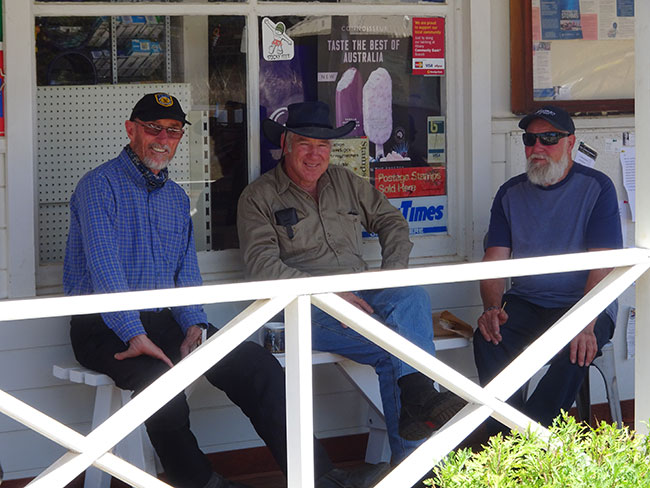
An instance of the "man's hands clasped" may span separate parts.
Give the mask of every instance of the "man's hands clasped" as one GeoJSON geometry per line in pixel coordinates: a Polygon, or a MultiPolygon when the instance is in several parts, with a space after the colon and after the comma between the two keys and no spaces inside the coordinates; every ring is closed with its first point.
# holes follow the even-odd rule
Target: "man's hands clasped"
{"type": "MultiPolygon", "coordinates": [[[[121,360],[146,355],[161,360],[171,368],[174,365],[167,355],[154,343],[149,338],[146,334],[140,334],[130,339],[128,349],[114,355],[114,359],[121,360]]],[[[181,359],[184,358],[202,343],[202,335],[203,329],[196,324],[188,328],[185,338],[180,346],[181,359]]]]}

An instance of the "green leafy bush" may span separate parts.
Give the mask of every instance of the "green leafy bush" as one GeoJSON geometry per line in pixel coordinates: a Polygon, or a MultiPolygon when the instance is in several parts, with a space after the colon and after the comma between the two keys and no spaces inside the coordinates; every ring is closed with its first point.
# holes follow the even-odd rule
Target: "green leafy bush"
{"type": "Polygon", "coordinates": [[[500,435],[492,437],[482,451],[475,453],[468,449],[453,452],[438,466],[434,469],[432,485],[441,488],[512,488],[516,487],[555,488],[590,488],[594,487],[629,488],[650,488],[650,436],[638,436],[627,428],[621,429],[603,422],[595,429],[576,422],[574,418],[563,413],[550,429],[552,434],[550,440],[544,440],[533,432],[521,433],[516,432],[504,437],[500,435]]]}

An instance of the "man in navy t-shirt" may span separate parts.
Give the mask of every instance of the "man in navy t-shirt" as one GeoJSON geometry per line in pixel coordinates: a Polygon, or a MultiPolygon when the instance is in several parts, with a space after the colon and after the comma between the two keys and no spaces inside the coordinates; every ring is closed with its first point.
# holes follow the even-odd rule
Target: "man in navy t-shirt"
{"type": "MultiPolygon", "coordinates": [[[[572,161],[571,152],[575,142],[575,126],[570,116],[560,108],[548,106],[528,115],[520,121],[519,127],[525,130],[523,137],[527,162],[527,172],[509,180],[499,189],[492,207],[484,261],[602,250],[623,247],[616,192],[613,183],[605,174],[572,161]]],[[[474,336],[474,352],[481,385],[485,385],[609,273],[610,269],[594,270],[518,277],[513,279],[510,289],[504,294],[505,279],[482,280],[480,288],[484,311],[478,320],[478,328],[474,336]]],[[[614,301],[552,359],[549,368],[528,400],[524,400],[518,392],[508,402],[544,425],[550,425],[561,409],[569,410],[593,359],[613,335],[617,306],[614,301]]]]}

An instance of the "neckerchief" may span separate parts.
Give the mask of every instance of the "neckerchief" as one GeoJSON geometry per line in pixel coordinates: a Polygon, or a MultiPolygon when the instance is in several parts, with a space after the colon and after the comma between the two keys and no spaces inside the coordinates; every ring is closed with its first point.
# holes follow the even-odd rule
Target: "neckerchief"
{"type": "Polygon", "coordinates": [[[161,169],[157,175],[152,172],[149,168],[147,168],[141,160],[130,147],[130,145],[126,145],[125,150],[130,159],[142,175],[150,189],[157,189],[163,187],[168,178],[168,169],[166,168],[161,169]]]}

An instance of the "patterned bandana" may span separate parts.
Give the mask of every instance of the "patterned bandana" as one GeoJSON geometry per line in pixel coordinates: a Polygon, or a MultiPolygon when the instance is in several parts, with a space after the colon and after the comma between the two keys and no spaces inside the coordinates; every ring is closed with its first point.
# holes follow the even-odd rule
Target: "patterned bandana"
{"type": "Polygon", "coordinates": [[[166,168],[161,169],[157,175],[144,165],[144,164],[131,148],[130,145],[126,145],[124,149],[131,160],[142,175],[150,189],[155,189],[162,188],[168,179],[168,169],[166,168]]]}

